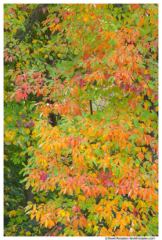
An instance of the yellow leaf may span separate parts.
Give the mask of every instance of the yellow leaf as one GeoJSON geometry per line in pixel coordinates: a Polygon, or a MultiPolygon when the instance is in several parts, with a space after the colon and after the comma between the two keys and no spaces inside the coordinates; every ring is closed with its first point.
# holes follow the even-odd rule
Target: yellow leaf
{"type": "Polygon", "coordinates": [[[34,139],[37,137],[35,136],[37,135],[33,134],[30,136],[34,139]]]}
{"type": "Polygon", "coordinates": [[[83,19],[85,22],[89,20],[89,18],[87,16],[83,19]]]}
{"type": "Polygon", "coordinates": [[[83,92],[87,89],[87,85],[83,87],[82,90],[83,92]]]}
{"type": "Polygon", "coordinates": [[[31,42],[33,43],[37,43],[37,40],[36,39],[31,42]]]}
{"type": "MultiPolygon", "coordinates": [[[[149,98],[151,94],[151,93],[148,91],[147,94],[149,98]]],[[[145,85],[146,87],[147,89],[147,85],[145,85]]]]}
{"type": "Polygon", "coordinates": [[[12,119],[9,115],[6,119],[7,123],[8,122],[12,121],[12,119]]]}
{"type": "Polygon", "coordinates": [[[39,221],[40,215],[39,211],[36,215],[36,221],[39,221]]]}
{"type": "Polygon", "coordinates": [[[76,187],[75,192],[75,193],[77,196],[80,192],[80,187],[76,187]]]}
{"type": "Polygon", "coordinates": [[[41,52],[45,49],[43,48],[41,48],[37,51],[41,52]]]}
{"type": "Polygon", "coordinates": [[[95,226],[93,230],[95,233],[97,231],[99,227],[97,226],[95,226]]]}
{"type": "Polygon", "coordinates": [[[28,129],[27,128],[25,132],[28,134],[30,133],[30,130],[28,129]]]}
{"type": "Polygon", "coordinates": [[[44,58],[47,58],[48,56],[49,55],[45,55],[44,58]]]}
{"type": "Polygon", "coordinates": [[[32,221],[34,217],[34,214],[31,214],[30,218],[31,218],[32,221]]]}
{"type": "Polygon", "coordinates": [[[91,19],[95,19],[95,16],[91,16],[91,19]]]}
{"type": "Polygon", "coordinates": [[[121,220],[123,225],[126,226],[128,224],[126,220],[127,219],[123,219],[121,220]]]}
{"type": "Polygon", "coordinates": [[[143,147],[142,146],[142,150],[145,154],[147,152],[147,148],[143,147]]]}
{"type": "Polygon", "coordinates": [[[88,224],[88,227],[91,227],[92,225],[92,223],[90,221],[88,224]]]}
{"type": "Polygon", "coordinates": [[[145,109],[148,109],[149,106],[147,102],[144,102],[144,105],[145,109]]]}
{"type": "Polygon", "coordinates": [[[44,167],[48,166],[47,165],[47,163],[44,159],[44,167]]]}
{"type": "Polygon", "coordinates": [[[10,137],[10,135],[6,130],[5,135],[6,137],[10,137]]]}
{"type": "Polygon", "coordinates": [[[56,55],[59,57],[63,56],[59,53],[56,55]]]}
{"type": "Polygon", "coordinates": [[[86,199],[86,197],[84,196],[79,196],[78,199],[79,202],[82,201],[84,202],[86,199]]]}
{"type": "Polygon", "coordinates": [[[22,63],[18,63],[17,62],[16,67],[20,68],[21,64],[22,63]]]}
{"type": "Polygon", "coordinates": [[[48,227],[51,228],[54,226],[54,223],[50,218],[48,222],[48,227]]]}
{"type": "Polygon", "coordinates": [[[28,150],[29,151],[34,147],[31,146],[27,148],[28,150]]]}
{"type": "Polygon", "coordinates": [[[54,146],[55,146],[55,151],[58,152],[59,152],[61,148],[61,144],[57,142],[56,142],[54,146]]]}
{"type": "Polygon", "coordinates": [[[16,212],[17,211],[13,210],[8,213],[9,217],[16,216],[16,212]]]}
{"type": "Polygon", "coordinates": [[[7,145],[11,145],[11,142],[7,141],[5,141],[6,146],[7,145]]]}
{"type": "Polygon", "coordinates": [[[27,236],[31,235],[31,233],[32,232],[28,231],[24,234],[27,236]]]}
{"type": "Polygon", "coordinates": [[[83,145],[80,145],[80,150],[83,150],[84,149],[83,145]]]}
{"type": "Polygon", "coordinates": [[[32,182],[31,181],[31,185],[33,188],[35,184],[32,182]]]}

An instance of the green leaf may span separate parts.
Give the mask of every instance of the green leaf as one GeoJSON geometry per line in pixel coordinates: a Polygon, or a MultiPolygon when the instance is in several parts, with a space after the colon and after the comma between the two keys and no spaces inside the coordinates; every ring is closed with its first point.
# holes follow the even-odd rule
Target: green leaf
{"type": "Polygon", "coordinates": [[[100,156],[100,151],[96,149],[94,151],[97,156],[100,156]]]}
{"type": "Polygon", "coordinates": [[[117,166],[116,171],[116,175],[118,176],[120,172],[119,168],[117,166]]]}
{"type": "Polygon", "coordinates": [[[29,189],[30,185],[30,183],[29,181],[26,185],[26,189],[29,189]]]}
{"type": "Polygon", "coordinates": [[[52,60],[53,60],[53,58],[50,54],[49,56],[49,59],[52,60]]]}
{"type": "Polygon", "coordinates": [[[95,159],[93,159],[93,163],[97,166],[98,165],[95,159]]]}
{"type": "Polygon", "coordinates": [[[135,127],[138,127],[138,122],[136,118],[133,118],[133,120],[135,127]]]}
{"type": "Polygon", "coordinates": [[[152,89],[156,88],[155,87],[153,84],[149,83],[148,82],[148,86],[152,89]]]}
{"type": "Polygon", "coordinates": [[[133,208],[130,206],[128,207],[131,212],[133,212],[133,208]]]}
{"type": "Polygon", "coordinates": [[[26,177],[26,178],[20,181],[20,183],[22,183],[28,180],[29,177],[26,177]]]}
{"type": "Polygon", "coordinates": [[[21,216],[23,214],[21,210],[17,210],[16,214],[19,216],[21,216]]]}
{"type": "Polygon", "coordinates": [[[106,170],[107,166],[105,164],[103,167],[104,172],[106,170]]]}
{"type": "Polygon", "coordinates": [[[91,64],[91,68],[93,69],[95,65],[95,64],[94,60],[91,64]]]}
{"type": "Polygon", "coordinates": [[[139,166],[141,164],[141,160],[137,159],[136,158],[135,163],[137,163],[139,166]]]}
{"type": "Polygon", "coordinates": [[[94,218],[96,221],[99,217],[99,214],[96,214],[94,218]]]}
{"type": "Polygon", "coordinates": [[[139,18],[138,16],[135,20],[136,24],[138,25],[140,19],[139,18]]]}

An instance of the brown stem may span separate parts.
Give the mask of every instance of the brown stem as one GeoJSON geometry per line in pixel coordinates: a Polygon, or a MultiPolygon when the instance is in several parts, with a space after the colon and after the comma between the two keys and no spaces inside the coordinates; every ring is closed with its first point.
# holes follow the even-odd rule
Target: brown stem
{"type": "Polygon", "coordinates": [[[92,101],[91,99],[90,102],[90,107],[91,115],[93,115],[93,114],[92,101]]]}

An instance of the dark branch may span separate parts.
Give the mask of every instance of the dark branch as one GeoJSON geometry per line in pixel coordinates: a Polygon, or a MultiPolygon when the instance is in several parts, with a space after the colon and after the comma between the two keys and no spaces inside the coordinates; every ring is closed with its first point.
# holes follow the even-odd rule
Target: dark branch
{"type": "Polygon", "coordinates": [[[90,107],[91,115],[93,115],[93,114],[92,101],[91,99],[90,102],[90,107]]]}

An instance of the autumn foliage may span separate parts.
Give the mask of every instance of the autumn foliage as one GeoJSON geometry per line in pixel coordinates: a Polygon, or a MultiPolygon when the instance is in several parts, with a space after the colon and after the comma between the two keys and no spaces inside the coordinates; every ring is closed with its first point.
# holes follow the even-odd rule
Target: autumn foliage
{"type": "Polygon", "coordinates": [[[31,220],[35,219],[40,226],[48,229],[46,236],[158,236],[158,230],[158,5],[152,4],[47,4],[39,10],[42,14],[40,19],[34,22],[31,29],[21,41],[14,39],[18,31],[26,31],[25,24],[37,5],[33,4],[7,4],[4,13],[4,75],[5,124],[4,134],[5,156],[10,158],[11,163],[22,164],[22,172],[27,190],[31,185],[36,202],[29,202],[25,209],[31,220]],[[55,114],[57,121],[57,125],[53,127],[50,123],[50,114],[55,114]],[[11,156],[10,151],[16,154],[11,156]],[[16,157],[20,159],[17,163],[16,157]]]}

